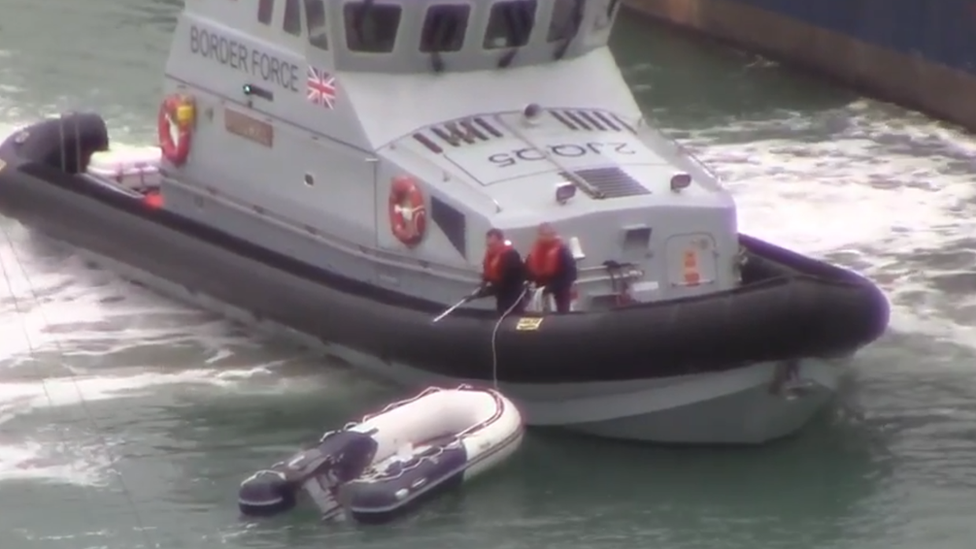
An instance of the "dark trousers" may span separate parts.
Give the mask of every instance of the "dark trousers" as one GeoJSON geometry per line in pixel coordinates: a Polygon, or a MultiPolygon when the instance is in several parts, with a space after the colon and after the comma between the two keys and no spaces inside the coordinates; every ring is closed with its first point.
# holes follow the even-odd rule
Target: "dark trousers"
{"type": "Polygon", "coordinates": [[[500,315],[511,309],[510,314],[520,314],[524,312],[525,304],[521,287],[519,287],[517,292],[515,291],[500,293],[496,294],[496,310],[500,315]]]}
{"type": "Polygon", "coordinates": [[[572,288],[560,288],[550,289],[546,288],[545,294],[552,295],[555,302],[557,313],[567,313],[571,311],[572,295],[572,288]]]}

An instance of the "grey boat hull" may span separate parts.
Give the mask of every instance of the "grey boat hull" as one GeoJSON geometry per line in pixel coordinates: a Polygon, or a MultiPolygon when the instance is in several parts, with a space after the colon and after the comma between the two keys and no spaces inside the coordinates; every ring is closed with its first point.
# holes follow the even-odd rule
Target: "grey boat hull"
{"type": "Polygon", "coordinates": [[[57,133],[43,122],[31,128],[26,143],[12,137],[0,147],[0,212],[80,249],[128,277],[221,312],[296,330],[356,365],[402,383],[421,385],[439,381],[497,383],[523,408],[529,425],[558,425],[609,436],[671,442],[760,442],[793,432],[821,406],[836,385],[835,366],[822,366],[828,358],[848,355],[880,336],[887,323],[887,303],[874,286],[856,275],[745,236],[741,239],[751,258],[742,275],[748,283],[740,290],[672,303],[640,305],[614,311],[547,316],[544,329],[530,337],[516,329],[517,318],[502,322],[494,350],[490,341],[496,318],[481,311],[460,311],[437,325],[429,321],[444,305],[391,294],[337,277],[162,210],[150,210],[132,198],[97,187],[76,174],[82,166],[53,167],[68,157],[81,157],[108,144],[103,121],[78,115],[79,130],[57,133]],[[792,377],[811,379],[802,407],[767,390],[774,403],[788,402],[790,413],[771,411],[782,419],[768,420],[762,399],[747,396],[770,384],[784,361],[794,365],[792,377]],[[702,424],[694,430],[655,427],[653,416],[683,408],[685,419],[672,426],[702,424]],[[704,428],[722,418],[737,418],[739,430],[704,428]],[[683,399],[653,400],[681,385],[683,399]],[[81,142],[63,143],[63,135],[81,135],[81,142]],[[61,151],[84,150],[84,155],[62,155],[61,151]],[[751,410],[758,419],[748,420],[741,413],[751,410]],[[711,413],[699,405],[711,401],[711,413]],[[48,143],[55,134],[61,142],[48,143]]]}

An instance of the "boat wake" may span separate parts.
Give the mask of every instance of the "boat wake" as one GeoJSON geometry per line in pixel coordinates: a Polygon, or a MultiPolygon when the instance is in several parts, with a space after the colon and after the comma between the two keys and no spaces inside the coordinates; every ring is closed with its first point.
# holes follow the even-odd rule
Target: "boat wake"
{"type": "MultiPolygon", "coordinates": [[[[740,229],[746,232],[816,256],[825,257],[868,274],[884,288],[892,302],[892,325],[896,332],[918,334],[970,348],[976,347],[976,301],[971,291],[976,252],[976,219],[970,178],[976,153],[976,140],[918,115],[899,111],[898,116],[872,102],[862,101],[811,116],[785,112],[773,120],[744,121],[692,134],[682,141],[723,177],[740,205],[740,229]]],[[[87,267],[83,261],[65,251],[57,251],[11,222],[0,219],[0,259],[8,282],[0,282],[0,377],[0,479],[37,478],[76,483],[97,483],[104,480],[112,462],[97,441],[73,437],[70,452],[63,442],[65,434],[23,426],[31,416],[56,410],[80,409],[82,403],[142,396],[163,386],[198,386],[239,390],[274,385],[276,391],[297,390],[270,381],[275,359],[243,334],[235,334],[227,324],[201,312],[176,305],[126,283],[111,274],[87,267]]],[[[6,135],[16,128],[0,124],[0,134],[6,135]]],[[[150,120],[134,134],[149,133],[150,120]]]]}
{"type": "Polygon", "coordinates": [[[897,332],[920,334],[969,348],[976,348],[976,298],[971,291],[976,278],[976,197],[971,180],[976,164],[976,139],[923,116],[866,100],[811,115],[785,112],[781,116],[760,121],[742,121],[693,134],[684,142],[704,161],[719,172],[736,197],[740,210],[740,231],[837,262],[871,276],[886,292],[892,305],[891,326],[897,332]]]}
{"type": "MultiPolygon", "coordinates": [[[[92,417],[91,409],[106,401],[129,399],[133,410],[140,406],[134,399],[151,395],[158,403],[161,389],[194,387],[233,393],[278,393],[313,389],[306,378],[281,376],[280,368],[290,361],[279,353],[263,351],[258,342],[209,314],[169,302],[124,281],[110,273],[90,267],[78,257],[26,232],[21,226],[0,219],[0,333],[5,334],[0,340],[0,481],[31,479],[92,485],[108,482],[112,467],[112,446],[120,441],[104,440],[98,417],[92,417]]],[[[113,410],[125,409],[125,402],[113,410]]]]}

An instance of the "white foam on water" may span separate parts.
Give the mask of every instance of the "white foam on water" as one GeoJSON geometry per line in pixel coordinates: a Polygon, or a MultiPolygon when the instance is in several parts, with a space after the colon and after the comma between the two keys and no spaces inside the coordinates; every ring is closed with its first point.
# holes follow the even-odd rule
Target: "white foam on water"
{"type": "Polygon", "coordinates": [[[0,444],[0,482],[14,480],[35,480],[54,481],[84,486],[93,486],[103,484],[112,465],[112,458],[107,453],[97,451],[98,446],[86,447],[41,441],[26,440],[14,445],[0,444]]]}
{"type": "MultiPolygon", "coordinates": [[[[227,324],[215,319],[209,319],[200,311],[163,300],[156,296],[142,296],[146,292],[119,279],[109,273],[97,273],[109,283],[97,285],[86,279],[83,264],[79,261],[64,260],[55,266],[40,267],[31,263],[31,258],[12,237],[5,242],[0,238],[0,328],[5,335],[0,341],[0,362],[11,364],[30,359],[32,353],[39,350],[55,350],[67,356],[79,354],[108,356],[133,347],[149,344],[160,345],[194,341],[215,351],[207,360],[215,363],[233,354],[228,348],[241,340],[227,335],[227,324]],[[97,349],[83,344],[97,342],[97,349]]],[[[0,227],[0,234],[11,234],[11,229],[0,227]]]]}
{"type": "Polygon", "coordinates": [[[46,379],[33,382],[0,382],[0,425],[9,424],[0,431],[0,481],[15,479],[45,479],[76,484],[92,485],[104,483],[111,472],[113,454],[102,439],[83,443],[63,425],[52,425],[55,441],[41,441],[31,434],[25,435],[13,432],[9,425],[17,417],[47,409],[75,407],[80,418],[76,422],[96,431],[100,427],[93,418],[87,417],[87,405],[105,400],[151,396],[159,386],[190,385],[231,388],[242,382],[258,376],[269,376],[273,373],[268,366],[256,366],[251,368],[230,370],[198,369],[172,373],[158,373],[146,372],[113,377],[109,374],[98,376],[73,376],[46,379]]]}
{"type": "Polygon", "coordinates": [[[821,116],[845,120],[847,126],[823,142],[796,139],[810,134],[811,127],[824,121],[798,114],[768,121],[736,123],[692,136],[686,144],[710,167],[719,172],[739,205],[739,226],[742,231],[820,258],[833,252],[849,252],[869,267],[858,269],[879,282],[892,302],[892,327],[907,332],[919,332],[966,346],[976,346],[976,328],[970,323],[953,322],[946,312],[957,306],[976,303],[973,296],[935,296],[926,307],[907,297],[920,292],[943,293],[933,287],[935,276],[952,272],[933,267],[922,270],[906,261],[916,255],[960,246],[959,241],[976,235],[976,188],[971,181],[976,170],[976,139],[911,112],[899,120],[878,116],[879,103],[860,101],[821,116]],[[770,135],[741,143],[741,135],[770,135]],[[919,154],[921,148],[930,149],[930,155],[919,154]]]}
{"type": "Polygon", "coordinates": [[[152,394],[156,387],[164,385],[184,385],[191,384],[229,387],[240,381],[249,379],[255,376],[271,374],[270,369],[264,366],[256,366],[251,368],[231,370],[196,369],[170,373],[158,373],[148,372],[131,375],[113,376],[109,374],[94,376],[82,376],[76,375],[40,380],[36,382],[0,382],[0,418],[15,416],[17,410],[35,410],[46,408],[73,406],[111,399],[140,397],[152,394]]]}
{"type": "MultiPolygon", "coordinates": [[[[163,386],[190,386],[268,392],[292,391],[293,380],[278,380],[272,375],[277,363],[256,364],[251,360],[243,366],[228,368],[224,363],[248,343],[229,334],[228,325],[196,310],[171,302],[121,281],[113,275],[92,273],[80,259],[69,257],[51,264],[50,258],[38,257],[26,243],[30,232],[13,221],[0,219],[0,335],[0,447],[0,480],[37,479],[84,484],[102,483],[111,474],[111,451],[99,442],[72,432],[38,434],[35,428],[16,431],[20,419],[56,408],[85,423],[85,404],[117,399],[134,399],[157,391],[163,386]],[[184,364],[168,366],[183,370],[159,372],[165,364],[121,364],[119,358],[127,351],[148,345],[161,348],[187,343],[204,351],[194,369],[183,369],[184,364]],[[62,376],[44,376],[34,358],[38,354],[60,357],[62,376]],[[72,366],[72,356],[85,358],[112,357],[110,367],[81,370],[72,366]],[[98,277],[109,280],[106,285],[90,279],[98,277]],[[38,379],[32,379],[35,365],[38,379]]],[[[10,135],[46,111],[53,116],[72,107],[68,98],[63,105],[18,104],[2,98],[17,97],[22,91],[17,73],[4,52],[0,54],[0,139],[10,135]]],[[[137,147],[125,141],[127,136],[137,133],[115,123],[112,127],[113,150],[137,147]]],[[[49,431],[68,427],[48,424],[49,431]]],[[[167,360],[167,353],[157,353],[158,360],[167,360]]]]}
{"type": "MultiPolygon", "coordinates": [[[[16,433],[11,422],[17,418],[53,408],[71,409],[80,422],[97,431],[99,427],[92,418],[86,418],[88,404],[106,400],[131,399],[153,395],[163,386],[198,386],[260,394],[278,394],[295,390],[295,380],[277,378],[273,371],[283,361],[229,368],[220,363],[237,353],[243,342],[227,333],[227,324],[219,320],[207,320],[202,313],[165,300],[124,282],[109,273],[95,273],[115,283],[92,285],[81,270],[82,263],[60,262],[57,274],[45,274],[45,267],[31,263],[32,259],[13,242],[13,248],[0,246],[0,257],[10,283],[0,282],[0,302],[5,303],[0,319],[0,371],[26,371],[30,376],[19,375],[0,382],[0,426],[0,463],[0,480],[35,479],[90,485],[106,483],[112,472],[112,455],[101,440],[81,441],[73,433],[65,433],[55,442],[38,440],[34,433],[16,433]],[[191,340],[206,352],[192,370],[154,372],[167,364],[122,364],[118,354],[131,348],[148,345],[162,348],[191,340]],[[35,381],[31,366],[42,351],[60,358],[68,375],[44,377],[38,366],[35,381]],[[71,357],[81,355],[111,357],[112,367],[83,370],[70,367],[71,357]],[[126,299],[103,304],[104,297],[125,294],[126,299]]],[[[166,353],[155,355],[166,361],[166,353]]]]}
{"type": "MultiPolygon", "coordinates": [[[[113,281],[107,285],[92,285],[81,261],[64,260],[53,267],[31,257],[20,241],[23,231],[16,227],[0,226],[0,332],[0,372],[30,370],[37,353],[52,353],[60,359],[68,376],[48,378],[38,367],[37,380],[21,374],[0,382],[0,472],[0,480],[37,479],[88,485],[104,483],[112,471],[111,452],[99,441],[83,441],[68,433],[41,441],[33,432],[17,432],[12,420],[50,408],[74,408],[75,415],[87,413],[83,405],[104,400],[143,397],[154,393],[160,386],[191,385],[230,389],[259,376],[271,377],[274,364],[227,368],[219,364],[236,353],[230,348],[241,344],[240,338],[228,336],[226,323],[208,319],[202,313],[167,301],[124,282],[108,273],[95,274],[113,281]],[[116,354],[131,348],[148,345],[161,347],[187,341],[199,343],[207,352],[195,369],[173,372],[153,372],[163,364],[121,365],[116,354]],[[112,368],[83,371],[70,367],[70,357],[79,355],[114,357],[112,368]],[[122,301],[101,302],[119,294],[126,296],[122,301]]],[[[273,383],[280,392],[283,384],[273,383]]],[[[91,429],[99,428],[91,421],[91,429]]]]}

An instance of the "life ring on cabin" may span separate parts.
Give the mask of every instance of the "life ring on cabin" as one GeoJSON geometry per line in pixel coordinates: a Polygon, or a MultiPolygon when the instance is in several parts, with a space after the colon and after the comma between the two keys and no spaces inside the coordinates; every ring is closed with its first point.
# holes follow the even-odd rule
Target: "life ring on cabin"
{"type": "Polygon", "coordinates": [[[165,158],[173,164],[178,166],[183,164],[187,160],[190,150],[191,137],[195,120],[195,101],[191,96],[180,94],[173,94],[166,97],[160,107],[158,117],[158,129],[159,145],[165,158]]]}
{"type": "Polygon", "coordinates": [[[424,236],[426,228],[426,219],[427,215],[424,197],[415,180],[408,176],[397,176],[392,179],[389,200],[389,217],[392,233],[400,242],[409,247],[414,247],[420,243],[424,236]]]}

